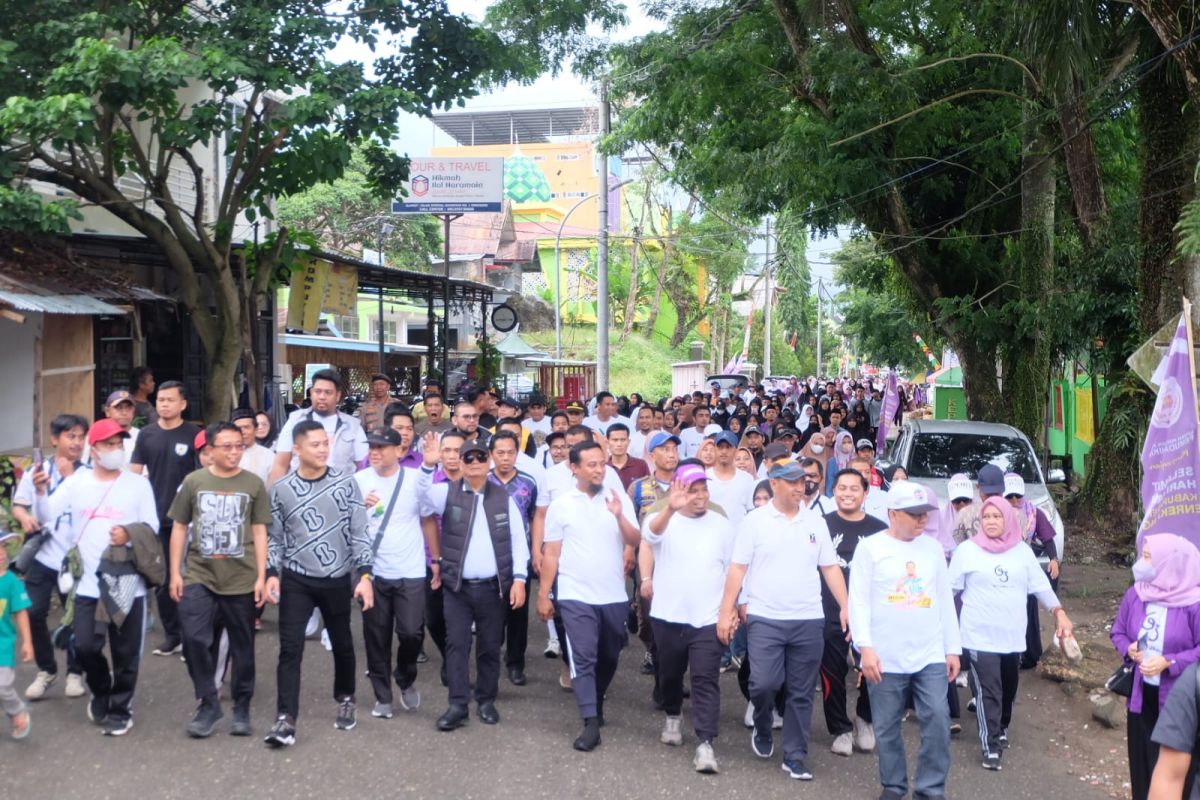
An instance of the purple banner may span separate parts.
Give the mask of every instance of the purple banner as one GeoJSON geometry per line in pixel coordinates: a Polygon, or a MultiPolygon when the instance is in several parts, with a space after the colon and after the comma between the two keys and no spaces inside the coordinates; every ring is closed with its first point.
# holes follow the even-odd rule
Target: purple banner
{"type": "Polygon", "coordinates": [[[889,373],[885,388],[876,440],[876,452],[882,455],[886,446],[887,432],[896,414],[899,404],[899,398],[896,375],[894,370],[889,373]]]}
{"type": "Polygon", "coordinates": [[[1193,353],[1190,332],[1190,303],[1182,314],[1169,350],[1155,377],[1161,376],[1159,392],[1149,424],[1141,457],[1143,476],[1141,489],[1144,517],[1138,532],[1139,551],[1142,537],[1158,533],[1173,533],[1184,536],[1200,547],[1200,449],[1197,439],[1198,422],[1193,353]]]}

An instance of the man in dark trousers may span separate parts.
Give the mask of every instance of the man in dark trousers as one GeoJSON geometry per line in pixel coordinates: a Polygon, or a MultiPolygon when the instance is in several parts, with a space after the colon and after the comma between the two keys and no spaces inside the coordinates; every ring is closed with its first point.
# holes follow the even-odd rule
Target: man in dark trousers
{"type": "MultiPolygon", "coordinates": [[[[183,384],[177,381],[167,381],[159,385],[156,400],[158,420],[142,429],[131,457],[130,469],[138,474],[148,473],[159,516],[159,532],[165,560],[169,563],[170,540],[173,524],[167,513],[184,478],[197,468],[194,440],[202,429],[182,419],[189,404],[183,384]]],[[[182,652],[182,642],[176,601],[172,599],[168,584],[155,589],[160,621],[164,629],[164,639],[153,651],[153,655],[166,656],[182,652]]]]}
{"type": "Polygon", "coordinates": [[[460,449],[463,479],[434,485],[432,475],[440,457],[441,444],[435,434],[428,434],[424,441],[424,465],[418,473],[418,490],[424,501],[423,515],[436,514],[442,516],[441,547],[441,578],[446,629],[446,659],[450,706],[437,721],[438,730],[449,731],[459,728],[469,719],[469,660],[472,623],[476,634],[476,676],[475,695],[480,721],[491,726],[500,722],[495,705],[500,673],[500,653],[509,609],[524,605],[529,552],[521,509],[503,487],[489,481],[489,449],[478,441],[464,441],[460,449]]]}

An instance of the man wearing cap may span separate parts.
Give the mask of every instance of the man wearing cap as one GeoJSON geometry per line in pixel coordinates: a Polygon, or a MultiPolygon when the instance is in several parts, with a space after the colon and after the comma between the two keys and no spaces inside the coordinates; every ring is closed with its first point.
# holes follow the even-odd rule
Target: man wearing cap
{"type": "Polygon", "coordinates": [[[716,450],[716,462],[707,473],[707,490],[712,502],[720,507],[735,529],[747,513],[753,509],[753,496],[756,484],[753,478],[743,470],[737,469],[733,461],[738,447],[737,435],[727,431],[722,431],[709,437],[714,441],[716,450]]]}
{"type": "Polygon", "coordinates": [[[824,619],[820,578],[822,574],[840,608],[842,628],[846,626],[846,588],[824,517],[803,505],[805,471],[793,461],[774,464],[768,473],[773,493],[772,501],[748,513],[738,528],[722,601],[717,635],[727,645],[740,621],[736,606],[742,593],[748,634],[748,656],[752,664],[749,691],[754,708],[753,753],[764,760],[774,755],[772,720],[775,696],[781,687],[787,686],[783,731],[784,749],[783,769],[794,779],[811,780],[813,776],[806,764],[813,699],[823,642],[824,619]]]}
{"type": "Polygon", "coordinates": [[[239,467],[244,448],[242,432],[231,423],[217,423],[204,432],[210,457],[208,465],[186,476],[168,512],[173,524],[170,547],[169,590],[178,607],[186,662],[198,706],[186,732],[193,738],[208,738],[223,715],[213,677],[219,667],[213,649],[221,629],[228,634],[229,655],[233,664],[231,689],[234,702],[233,735],[250,735],[250,705],[255,687],[254,633],[255,609],[265,602],[265,573],[267,557],[267,525],[272,521],[269,499],[261,477],[239,467]]]}
{"type": "MultiPolygon", "coordinates": [[[[136,416],[135,403],[128,391],[118,390],[109,394],[103,410],[105,418],[115,420],[130,436],[122,441],[127,455],[131,459],[141,430],[132,424],[136,416]]],[[[84,451],[84,464],[90,464],[90,452],[84,451]]]]}
{"type": "Polygon", "coordinates": [[[704,406],[695,406],[692,411],[692,426],[681,430],[679,437],[680,442],[679,449],[681,458],[690,458],[695,457],[706,436],[705,430],[711,421],[710,410],[704,406]]]}
{"type": "Polygon", "coordinates": [[[127,528],[139,523],[159,531],[160,518],[153,489],[148,481],[125,470],[126,456],[122,440],[129,435],[115,419],[100,420],[87,432],[93,468],[77,470],[50,495],[50,472],[38,470],[33,479],[36,492],[35,515],[40,520],[61,520],[40,552],[57,553],[60,560],[75,548],[78,554],[78,569],[71,569],[76,585],[73,626],[77,657],[92,696],[88,705],[88,716],[106,735],[121,736],[132,728],[132,701],[141,658],[145,626],[145,582],[137,575],[134,603],[121,624],[97,620],[101,594],[97,572],[104,553],[109,546],[127,546],[131,540],[127,528]],[[107,637],[112,665],[102,651],[107,637]]]}
{"type": "Polygon", "coordinates": [[[266,486],[274,459],[274,454],[270,449],[258,444],[256,436],[256,412],[249,408],[239,408],[231,412],[230,420],[242,434],[244,449],[241,456],[240,468],[258,476],[266,486]]]}
{"type": "Polygon", "coordinates": [[[928,489],[911,481],[896,481],[889,490],[889,528],[859,542],[850,569],[850,621],[853,644],[861,652],[861,668],[868,685],[884,800],[900,800],[908,795],[909,783],[901,726],[909,695],[913,700],[920,729],[920,748],[912,787],[917,800],[943,799],[950,762],[950,720],[946,686],[957,678],[961,649],[958,623],[942,546],[932,537],[923,535],[929,512],[937,507],[929,501],[928,489]]]}
{"type": "Polygon", "coordinates": [[[440,444],[434,435],[425,437],[424,463],[418,474],[418,489],[423,498],[425,514],[440,514],[442,521],[440,546],[443,599],[446,628],[446,663],[449,688],[448,709],[437,721],[439,731],[453,731],[469,721],[469,659],[474,625],[476,654],[475,698],[480,721],[491,726],[501,720],[495,706],[500,672],[500,652],[505,633],[507,613],[525,603],[526,570],[530,557],[521,508],[503,487],[489,480],[489,451],[482,443],[465,441],[459,450],[463,479],[433,485],[432,476],[440,454],[440,444]]]}
{"type": "MultiPolygon", "coordinates": [[[[422,698],[415,686],[418,671],[417,660],[423,642],[426,589],[426,546],[435,557],[440,551],[435,527],[423,532],[417,472],[400,463],[401,450],[405,448],[400,433],[391,427],[382,427],[368,433],[369,467],[354,474],[354,478],[364,499],[373,554],[372,569],[374,606],[363,613],[363,636],[367,660],[367,672],[375,697],[372,717],[392,719],[395,696],[392,686],[393,678],[399,689],[398,704],[406,711],[416,711],[422,698]],[[391,651],[393,631],[397,639],[396,664],[393,672],[391,651]]],[[[433,576],[438,575],[438,560],[433,560],[433,576]]]]}
{"type": "Polygon", "coordinates": [[[586,410],[584,405],[579,400],[573,400],[568,402],[564,409],[568,420],[568,426],[570,427],[582,424],[585,416],[586,410]]]}
{"type": "MultiPolygon", "coordinates": [[[[1023,537],[1037,556],[1044,555],[1049,559],[1045,571],[1050,582],[1052,590],[1056,591],[1060,570],[1055,541],[1055,530],[1043,511],[1034,504],[1025,501],[1026,486],[1022,477],[1015,473],[1005,473],[1004,478],[1004,497],[1016,511],[1023,537]]],[[[1040,631],[1040,618],[1037,598],[1030,594],[1027,600],[1026,648],[1020,660],[1020,668],[1026,670],[1035,668],[1043,653],[1040,631]]]]}
{"type": "Polygon", "coordinates": [[[974,485],[969,476],[964,473],[956,473],[950,477],[947,483],[948,498],[954,517],[952,536],[956,544],[960,544],[978,532],[978,507],[974,485]]]}
{"type": "Polygon", "coordinates": [[[643,545],[654,549],[655,575],[641,578],[654,598],[651,619],[658,651],[658,676],[666,719],[659,740],[675,747],[682,744],[681,715],[684,673],[691,671],[693,728],[698,742],[693,762],[697,772],[716,773],[718,769],[712,745],[718,733],[720,710],[720,663],[724,648],[715,633],[721,598],[734,540],[734,525],[709,502],[708,478],[699,462],[691,460],[680,463],[665,500],[651,509],[642,526],[643,545]]]}
{"type": "Polygon", "coordinates": [[[623,422],[613,422],[607,429],[606,437],[608,442],[609,454],[609,463],[617,472],[624,490],[627,491],[632,482],[646,477],[651,473],[645,461],[640,458],[631,457],[628,452],[630,444],[630,430],[623,422]]]}
{"type": "Polygon", "coordinates": [[[373,430],[385,426],[384,419],[384,414],[388,405],[391,401],[390,392],[393,386],[392,380],[387,374],[377,373],[370,377],[370,395],[355,413],[365,431],[373,430]]]}
{"type": "Polygon", "coordinates": [[[601,391],[596,396],[597,407],[595,415],[584,418],[582,424],[606,436],[610,425],[617,423],[624,424],[627,429],[632,425],[631,421],[618,414],[616,398],[609,391],[601,391]]]}
{"type": "Polygon", "coordinates": [[[617,668],[619,655],[627,639],[625,626],[628,608],[625,584],[625,554],[641,540],[630,500],[623,492],[606,487],[603,479],[608,470],[603,449],[594,441],[585,440],[573,446],[569,461],[577,485],[551,503],[546,516],[544,552],[537,611],[543,621],[553,618],[556,604],[563,620],[571,669],[572,686],[585,728],[573,745],[579,751],[590,751],[600,744],[604,697],[617,668]]]}

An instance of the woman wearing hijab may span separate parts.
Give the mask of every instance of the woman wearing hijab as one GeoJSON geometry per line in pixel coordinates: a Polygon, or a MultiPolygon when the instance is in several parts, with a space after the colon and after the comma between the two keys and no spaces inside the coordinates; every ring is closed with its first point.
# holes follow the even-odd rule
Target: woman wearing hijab
{"type": "Polygon", "coordinates": [[[799,454],[799,458],[813,458],[821,463],[823,474],[828,472],[830,468],[829,464],[832,453],[832,446],[835,436],[835,430],[828,427],[810,437],[809,441],[801,448],[799,454]]]}
{"type": "Polygon", "coordinates": [[[738,438],[740,440],[744,422],[743,418],[739,416],[733,416],[728,420],[727,427],[728,431],[735,434],[738,438]]]}
{"type": "Polygon", "coordinates": [[[835,434],[830,463],[827,464],[826,477],[825,496],[832,496],[835,481],[837,473],[848,466],[850,460],[856,456],[854,439],[851,433],[843,430],[835,434]]]}
{"type": "Polygon", "coordinates": [[[802,450],[814,436],[818,436],[821,432],[820,418],[812,409],[812,405],[806,405],[805,408],[809,413],[806,420],[802,411],[801,417],[802,425],[798,424],[797,429],[800,435],[798,442],[802,450]]]}
{"type": "Polygon", "coordinates": [[[820,419],[822,428],[830,426],[831,405],[828,396],[823,396],[819,402],[816,412],[820,419]]]}
{"type": "Polygon", "coordinates": [[[1002,751],[1008,746],[1008,730],[1018,683],[1020,657],[1025,645],[1025,606],[1027,596],[1033,595],[1055,616],[1059,639],[1071,638],[1073,627],[1032,551],[1024,542],[1015,510],[1000,497],[991,497],[982,503],[980,531],[956,548],[949,567],[951,587],[961,593],[962,605],[960,620],[961,639],[972,693],[975,698],[983,768],[1000,771],[1002,751]]]}
{"type": "Polygon", "coordinates": [[[1132,800],[1146,800],[1159,748],[1150,738],[1172,685],[1186,667],[1200,659],[1200,552],[1189,540],[1174,534],[1156,534],[1144,537],[1140,557],[1133,565],[1134,584],[1126,591],[1111,631],[1111,639],[1118,653],[1135,664],[1133,688],[1128,701],[1127,741],[1132,800]]]}
{"type": "Polygon", "coordinates": [[[844,424],[847,429],[858,439],[865,438],[874,440],[875,436],[871,426],[869,415],[863,401],[855,401],[851,411],[844,424]]]}

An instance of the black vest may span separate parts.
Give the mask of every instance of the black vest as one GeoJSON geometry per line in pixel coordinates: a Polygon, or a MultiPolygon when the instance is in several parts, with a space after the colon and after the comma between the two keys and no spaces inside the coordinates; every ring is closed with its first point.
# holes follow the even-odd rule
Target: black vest
{"type": "MultiPolygon", "coordinates": [[[[462,583],[462,568],[469,542],[477,507],[476,493],[465,487],[465,480],[459,479],[449,483],[442,525],[441,572],[443,583],[452,590],[460,590],[462,583]]],[[[509,495],[504,488],[488,481],[483,490],[483,506],[494,551],[502,598],[507,598],[513,582],[513,558],[509,522],[509,495]]]]}

